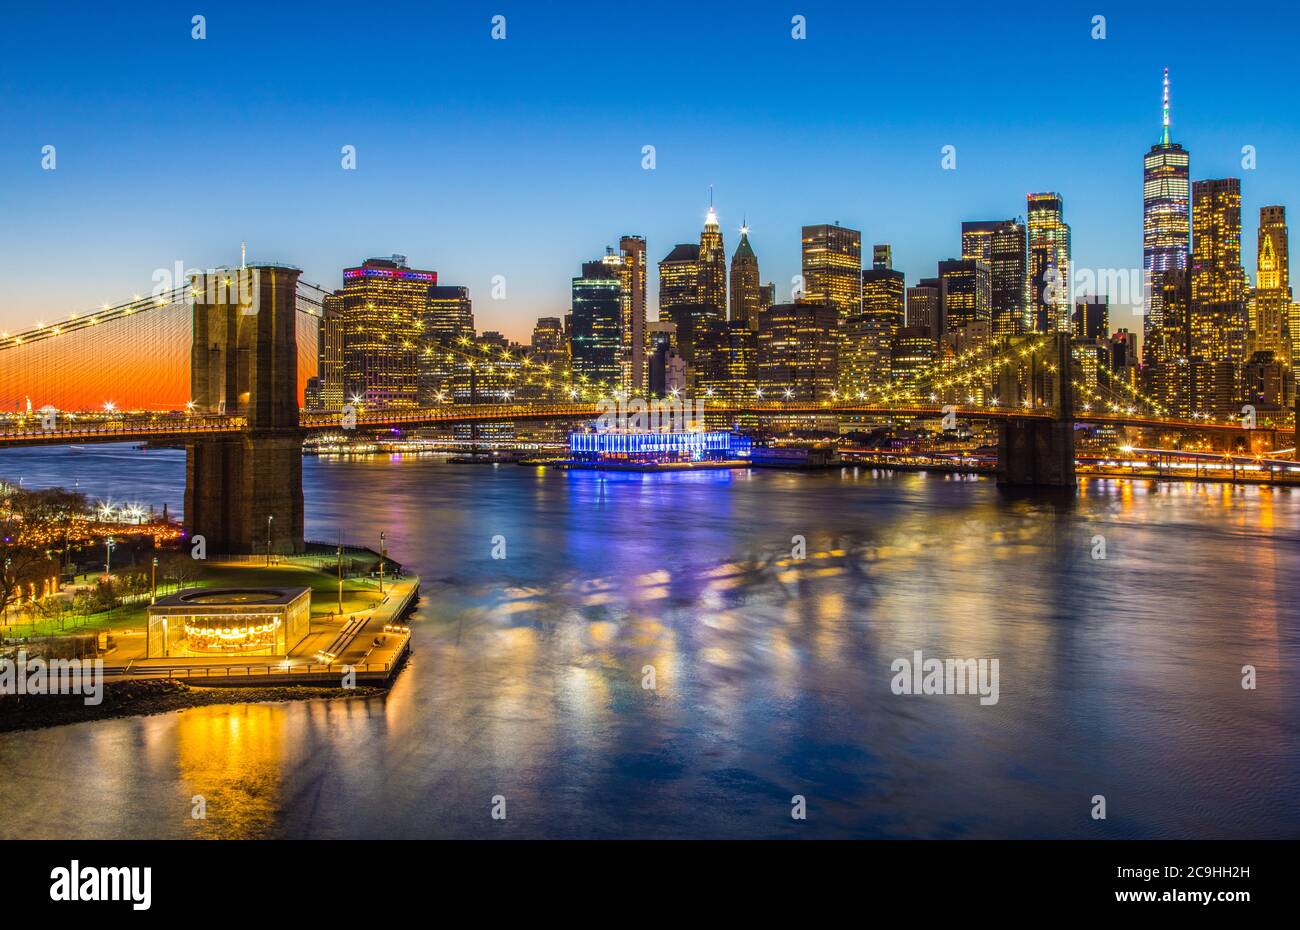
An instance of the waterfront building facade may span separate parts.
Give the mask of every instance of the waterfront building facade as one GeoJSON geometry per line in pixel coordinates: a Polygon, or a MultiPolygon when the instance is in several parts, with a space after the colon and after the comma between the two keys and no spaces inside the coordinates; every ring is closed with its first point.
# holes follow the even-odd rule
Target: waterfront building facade
{"type": "Polygon", "coordinates": [[[437,283],[437,272],[409,268],[405,256],[395,255],[388,259],[372,258],[356,267],[345,269],[343,294],[345,395],[349,401],[374,406],[414,407],[419,403],[419,355],[429,287],[437,283]]]}

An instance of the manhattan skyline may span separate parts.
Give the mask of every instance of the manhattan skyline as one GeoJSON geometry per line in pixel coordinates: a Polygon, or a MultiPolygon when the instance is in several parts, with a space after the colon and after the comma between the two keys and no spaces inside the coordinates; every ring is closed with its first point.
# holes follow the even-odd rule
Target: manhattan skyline
{"type": "Polygon", "coordinates": [[[49,36],[58,67],[43,85],[33,46],[10,51],[16,100],[1,105],[14,136],[0,157],[12,185],[3,195],[11,223],[0,235],[0,255],[10,285],[0,303],[0,327],[15,330],[146,292],[158,268],[234,264],[246,240],[250,258],[291,262],[324,287],[340,286],[340,270],[367,257],[398,252],[471,291],[477,326],[524,341],[538,316],[564,315],[575,266],[629,233],[647,238],[651,319],[658,290],[657,263],[674,245],[698,237],[712,187],[729,259],[744,219],[763,274],[786,300],[799,265],[800,226],[835,221],[862,231],[864,243],[889,242],[909,285],[960,252],[961,221],[1023,214],[1028,191],[1060,191],[1078,268],[1141,269],[1141,155],[1160,138],[1161,74],[1171,69],[1173,138],[1191,153],[1191,178],[1242,178],[1243,264],[1252,274],[1258,207],[1296,201],[1287,155],[1296,148],[1295,101],[1267,92],[1267,63],[1247,57],[1261,32],[1251,18],[1217,22],[1200,6],[1154,35],[1137,12],[1107,13],[1105,40],[1092,39],[1091,13],[1044,13],[1021,6],[993,23],[946,6],[937,19],[806,7],[807,40],[791,39],[790,10],[765,5],[738,18],[676,6],[680,14],[512,9],[424,10],[398,5],[387,19],[427,26],[439,56],[389,57],[360,73],[300,72],[258,57],[270,48],[345,62],[348,48],[372,63],[392,33],[274,12],[258,14],[259,31],[246,31],[248,6],[209,7],[206,40],[191,40],[189,14],[167,9],[85,13],[81,29],[65,29],[39,10],[18,15],[25,32],[49,36]],[[1063,51],[1051,89],[977,65],[1011,56],[1023,74],[1035,74],[1027,43],[1049,34],[1063,51]],[[918,35],[945,49],[967,34],[982,94],[963,95],[962,65],[915,67],[918,35]],[[827,56],[851,64],[864,46],[874,51],[853,80],[816,89],[808,65],[827,56]],[[108,50],[129,36],[152,50],[147,61],[122,60],[108,50]],[[577,40],[590,52],[578,65],[555,61],[551,54],[577,40]],[[342,145],[356,145],[357,170],[340,168],[342,145]],[[491,39],[491,16],[507,16],[507,39],[491,39]],[[56,145],[57,170],[41,170],[43,145],[56,145]],[[1241,146],[1255,145],[1257,168],[1243,171],[1241,146]],[[944,145],[956,146],[956,170],[940,167],[944,145]],[[506,299],[489,298],[495,274],[506,279],[506,299]],[[655,145],[656,168],[643,170],[643,145],[655,145]],[[713,76],[702,91],[693,85],[700,72],[713,76]],[[187,203],[204,204],[196,222],[187,203]]]}

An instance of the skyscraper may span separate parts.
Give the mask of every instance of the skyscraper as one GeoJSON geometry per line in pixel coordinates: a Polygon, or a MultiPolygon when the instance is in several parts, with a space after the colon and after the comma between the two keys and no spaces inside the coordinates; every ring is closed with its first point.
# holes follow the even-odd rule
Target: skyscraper
{"type": "Polygon", "coordinates": [[[1032,319],[1037,331],[1069,331],[1072,311],[1071,231],[1063,216],[1063,200],[1058,192],[1028,194],[1027,226],[1032,319]]]}
{"type": "Polygon", "coordinates": [[[906,287],[903,273],[889,267],[892,260],[889,245],[878,245],[874,247],[873,267],[862,271],[861,312],[852,315],[846,320],[840,367],[840,390],[850,395],[888,385],[890,381],[891,351],[896,332],[904,325],[906,287]]]}
{"type": "MultiPolygon", "coordinates": [[[[698,372],[695,386],[696,396],[702,393],[709,399],[738,403],[751,400],[754,396],[756,381],[757,334],[742,320],[710,321],[701,333],[697,334],[696,349],[698,372]]],[[[717,418],[706,413],[706,421],[710,426],[731,427],[737,425],[735,418],[717,418]]]]}
{"type": "Polygon", "coordinates": [[[1109,295],[1089,295],[1076,300],[1073,318],[1073,335],[1075,339],[1095,342],[1099,340],[1108,341],[1110,337],[1109,324],[1109,295]]]}
{"type": "Polygon", "coordinates": [[[839,315],[835,307],[827,303],[804,302],[774,305],[761,312],[758,336],[758,387],[768,398],[807,401],[830,400],[836,389],[839,344],[839,315]]]}
{"type": "Polygon", "coordinates": [[[450,285],[432,285],[428,289],[423,331],[427,338],[445,346],[453,345],[464,339],[473,339],[475,332],[472,304],[467,287],[450,285]]]}
{"type": "Polygon", "coordinates": [[[1151,344],[1153,333],[1163,322],[1161,275],[1166,271],[1187,268],[1190,240],[1190,217],[1189,156],[1182,146],[1170,141],[1169,69],[1165,69],[1163,86],[1162,125],[1161,141],[1151,147],[1144,157],[1143,180],[1143,245],[1144,297],[1147,307],[1143,333],[1143,346],[1151,344]]]}
{"type": "Polygon", "coordinates": [[[711,320],[723,318],[715,314],[712,308],[699,303],[700,261],[700,246],[690,243],[677,245],[659,264],[660,283],[658,317],[659,321],[670,321],[675,325],[677,354],[688,364],[693,363],[694,331],[711,320]]]}
{"type": "Polygon", "coordinates": [[[748,228],[742,225],[739,243],[731,261],[730,296],[730,321],[740,321],[756,333],[758,326],[758,314],[761,308],[760,282],[758,261],[748,239],[748,228]]]}
{"type": "Polygon", "coordinates": [[[647,265],[645,240],[641,237],[628,235],[620,238],[620,253],[622,261],[619,271],[619,278],[622,285],[620,369],[621,385],[624,391],[638,395],[644,391],[646,372],[645,342],[647,265]]]}
{"type": "Polygon", "coordinates": [[[345,401],[344,384],[344,309],[343,290],[339,289],[323,298],[323,317],[320,324],[319,343],[318,376],[320,380],[320,406],[327,410],[340,410],[345,401]]]}
{"type": "Polygon", "coordinates": [[[584,263],[581,276],[572,279],[572,369],[574,377],[586,384],[602,388],[601,393],[619,387],[621,378],[620,357],[623,288],[618,276],[618,267],[623,264],[620,256],[607,256],[603,259],[584,263]]]}
{"type": "Polygon", "coordinates": [[[530,348],[534,360],[543,363],[565,363],[568,353],[566,348],[562,322],[559,317],[541,317],[537,321],[532,334],[530,348]]]}
{"type": "Polygon", "coordinates": [[[695,334],[713,321],[725,321],[727,312],[727,269],[723,241],[716,214],[711,204],[699,245],[679,244],[660,263],[660,281],[659,320],[672,320],[676,324],[677,349],[689,366],[695,367],[694,348],[695,334]]]}
{"type": "Polygon", "coordinates": [[[951,334],[977,323],[990,324],[992,319],[991,274],[989,266],[983,261],[976,259],[951,259],[937,263],[940,283],[940,294],[944,315],[944,335],[951,334]]]}
{"type": "Polygon", "coordinates": [[[727,269],[724,243],[715,211],[711,203],[700,239],[699,262],[698,303],[708,308],[708,319],[726,320],[727,311],[727,269]]]}
{"type": "Polygon", "coordinates": [[[942,319],[939,282],[934,279],[924,279],[916,286],[906,289],[906,323],[909,328],[922,327],[929,333],[932,342],[937,343],[942,335],[942,319]]]}
{"type": "Polygon", "coordinates": [[[678,243],[659,264],[659,278],[658,319],[665,319],[665,312],[676,306],[697,304],[699,287],[699,245],[691,243],[678,243]]]}
{"type": "Polygon", "coordinates": [[[1160,325],[1151,329],[1151,341],[1144,346],[1144,361],[1150,372],[1150,391],[1155,400],[1172,416],[1186,418],[1193,412],[1191,353],[1191,296],[1190,277],[1187,269],[1171,268],[1156,276],[1156,287],[1160,292],[1162,316],[1160,325]]]}
{"type": "Polygon", "coordinates": [[[1292,303],[1289,279],[1289,243],[1284,206],[1265,206],[1260,209],[1257,254],[1257,266],[1254,319],[1250,321],[1254,336],[1255,351],[1274,351],[1276,358],[1292,361],[1292,341],[1295,335],[1291,330],[1290,311],[1292,303]]]}
{"type": "Polygon", "coordinates": [[[841,321],[858,312],[861,304],[861,235],[859,231],[836,225],[802,226],[802,271],[804,282],[803,302],[823,303],[835,307],[841,321]]]}
{"type": "Polygon", "coordinates": [[[429,287],[437,282],[437,273],[408,268],[405,256],[395,255],[388,259],[370,258],[360,266],[344,270],[344,378],[346,399],[379,406],[413,406],[418,403],[419,357],[429,287]]]}
{"type": "Polygon", "coordinates": [[[908,325],[898,330],[891,351],[891,379],[895,387],[902,390],[907,398],[920,399],[921,385],[934,363],[937,347],[929,325],[908,325]]]}
{"type": "Polygon", "coordinates": [[[1016,219],[962,222],[962,258],[984,261],[990,268],[991,305],[993,334],[998,337],[1021,335],[1032,329],[1029,307],[1029,282],[1027,236],[1025,225],[1016,219]]]}
{"type": "Polygon", "coordinates": [[[429,287],[422,331],[424,338],[420,351],[418,393],[420,405],[431,405],[451,396],[458,360],[468,344],[473,342],[475,334],[471,302],[467,286],[434,285],[429,287]]]}
{"type": "Polygon", "coordinates": [[[1241,264],[1240,180],[1235,178],[1196,181],[1192,187],[1191,309],[1190,344],[1193,381],[1193,400],[1197,410],[1231,417],[1239,412],[1241,367],[1245,362],[1247,319],[1245,303],[1245,276],[1241,264]]]}

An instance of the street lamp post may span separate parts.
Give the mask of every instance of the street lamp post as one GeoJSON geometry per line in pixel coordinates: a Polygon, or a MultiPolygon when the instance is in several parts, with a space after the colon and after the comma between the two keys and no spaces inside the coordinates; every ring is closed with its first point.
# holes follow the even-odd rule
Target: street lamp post
{"type": "Polygon", "coordinates": [[[340,530],[339,537],[339,541],[337,549],[337,566],[338,588],[338,607],[339,615],[342,616],[343,612],[343,577],[342,558],[343,552],[342,535],[340,530]]]}
{"type": "Polygon", "coordinates": [[[271,561],[272,527],[274,516],[269,513],[267,521],[266,565],[270,567],[271,561]]]}
{"type": "Polygon", "coordinates": [[[380,536],[379,559],[379,591],[382,601],[384,574],[384,557],[385,549],[384,544],[386,536],[381,530],[380,536]]]}
{"type": "Polygon", "coordinates": [[[151,565],[151,604],[156,603],[156,595],[157,591],[156,576],[159,560],[157,557],[153,557],[151,565]]]}
{"type": "Polygon", "coordinates": [[[114,538],[110,536],[106,538],[105,542],[106,552],[106,561],[105,574],[111,579],[111,554],[116,545],[114,538]]]}

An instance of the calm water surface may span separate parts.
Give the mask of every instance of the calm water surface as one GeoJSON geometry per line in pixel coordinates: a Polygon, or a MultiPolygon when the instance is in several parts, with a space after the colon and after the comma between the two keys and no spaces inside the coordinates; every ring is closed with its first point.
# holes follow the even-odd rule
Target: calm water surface
{"type": "MultiPolygon", "coordinates": [[[[423,578],[411,664],[384,699],[218,707],[0,736],[0,837],[787,837],[1300,837],[1300,492],[1215,485],[1089,482],[1077,499],[1003,494],[989,480],[864,472],[617,475],[385,459],[306,462],[308,537],[373,545],[385,529],[393,555],[423,578]],[[919,648],[928,656],[998,657],[1000,702],[982,707],[974,696],[894,696],[889,664],[919,648]],[[808,560],[783,566],[795,535],[806,537],[808,560]],[[794,794],[807,798],[808,821],[789,818],[794,794]],[[506,796],[507,820],[489,818],[492,796],[506,796]],[[1241,667],[1257,667],[1259,688],[1242,690],[1241,667]],[[1106,795],[1108,820],[1090,819],[1095,794],[1106,795]],[[207,798],[208,819],[190,819],[192,796],[207,798]],[[506,559],[490,557],[496,535],[505,537],[506,559]],[[1097,536],[1105,537],[1106,560],[1091,558],[1097,536]],[[641,687],[649,665],[658,687],[641,687]]],[[[179,453],[90,447],[0,454],[0,474],[30,486],[77,484],[91,496],[182,509],[183,458],[179,453]]]]}

